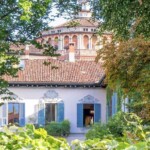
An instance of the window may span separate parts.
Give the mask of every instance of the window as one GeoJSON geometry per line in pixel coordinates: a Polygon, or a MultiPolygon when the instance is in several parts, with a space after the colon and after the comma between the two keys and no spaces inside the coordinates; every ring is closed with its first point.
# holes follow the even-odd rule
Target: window
{"type": "Polygon", "coordinates": [[[88,28],[83,28],[83,31],[88,31],[88,28]]]}
{"type": "Polygon", "coordinates": [[[38,111],[38,124],[41,125],[45,125],[45,123],[53,121],[60,122],[62,122],[64,119],[64,103],[62,102],[58,103],[43,103],[39,104],[38,111]]]}
{"type": "Polygon", "coordinates": [[[19,64],[19,68],[22,70],[26,69],[25,68],[25,60],[21,59],[23,60],[20,60],[19,64]]]}
{"type": "Polygon", "coordinates": [[[86,104],[81,103],[77,104],[77,127],[86,127],[94,123],[95,122],[99,122],[101,118],[101,104],[96,103],[94,104],[95,103],[91,104],[86,104]]]}
{"type": "Polygon", "coordinates": [[[94,104],[83,104],[83,126],[88,126],[93,124],[94,116],[94,104]]]}
{"type": "Polygon", "coordinates": [[[52,34],[56,33],[54,32],[56,31],[51,31],[52,34]]]}
{"type": "Polygon", "coordinates": [[[25,124],[25,104],[23,103],[7,103],[3,104],[0,108],[0,126],[3,126],[9,124],[9,123],[14,124],[19,124],[19,126],[24,126],[25,124]]]}
{"type": "Polygon", "coordinates": [[[45,110],[45,121],[47,122],[56,121],[57,120],[56,115],[57,117],[57,105],[54,103],[47,103],[45,107],[46,107],[45,110]]]}
{"type": "Polygon", "coordinates": [[[8,125],[10,123],[15,124],[13,123],[18,123],[19,125],[19,104],[17,103],[9,103],[8,106],[8,125]]]}

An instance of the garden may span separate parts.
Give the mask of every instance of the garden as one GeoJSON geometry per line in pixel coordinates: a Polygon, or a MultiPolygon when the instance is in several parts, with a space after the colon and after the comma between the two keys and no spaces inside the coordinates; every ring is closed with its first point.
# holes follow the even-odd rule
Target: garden
{"type": "Polygon", "coordinates": [[[70,125],[68,119],[61,123],[52,122],[46,125],[45,128],[36,128],[32,125],[27,125],[24,127],[11,126],[9,127],[4,127],[4,132],[0,132],[0,149],[5,150],[62,150],[69,150],[73,149],[78,150],[150,150],[150,128],[149,124],[143,124],[142,120],[136,115],[132,113],[127,113],[119,112],[115,115],[105,124],[99,123],[93,125],[86,135],[86,141],[80,141],[77,139],[73,141],[71,145],[69,145],[64,137],[65,136],[69,135],[70,125]]]}

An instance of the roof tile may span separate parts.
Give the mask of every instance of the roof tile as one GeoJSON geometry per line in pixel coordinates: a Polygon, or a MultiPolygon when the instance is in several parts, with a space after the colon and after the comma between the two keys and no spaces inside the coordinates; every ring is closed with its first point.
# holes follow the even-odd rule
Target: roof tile
{"type": "Polygon", "coordinates": [[[64,83],[71,84],[69,83],[84,84],[92,84],[96,83],[101,80],[101,79],[104,75],[104,71],[101,63],[97,63],[89,61],[68,62],[67,62],[55,60],[46,60],[52,63],[50,64],[52,65],[45,66],[44,63],[45,59],[41,59],[37,60],[37,59],[32,60],[28,59],[30,60],[25,60],[25,66],[24,70],[20,70],[17,75],[19,76],[17,77],[5,76],[5,79],[10,83],[57,83],[66,84],[64,83]],[[59,68],[57,69],[52,69],[52,66],[55,66],[59,68]]]}

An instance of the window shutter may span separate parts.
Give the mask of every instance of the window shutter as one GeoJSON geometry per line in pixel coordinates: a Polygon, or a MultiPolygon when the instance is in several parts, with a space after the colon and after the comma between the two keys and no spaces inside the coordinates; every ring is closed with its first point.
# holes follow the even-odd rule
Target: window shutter
{"type": "Polygon", "coordinates": [[[0,126],[2,126],[2,116],[3,118],[2,113],[2,106],[0,106],[0,126]]]}
{"type": "Polygon", "coordinates": [[[117,93],[113,93],[112,98],[112,116],[117,113],[117,93]]]}
{"type": "Polygon", "coordinates": [[[94,122],[97,122],[101,121],[101,104],[94,104],[94,122]]]}
{"type": "Polygon", "coordinates": [[[34,114],[35,120],[35,122],[33,123],[38,124],[38,116],[39,104],[36,104],[34,108],[35,116],[34,114]]]}
{"type": "Polygon", "coordinates": [[[8,114],[8,108],[7,110],[8,106],[8,105],[9,104],[5,103],[1,106],[1,117],[2,115],[1,122],[2,127],[3,126],[7,125],[8,121],[8,117],[7,112],[8,114]]]}
{"type": "Polygon", "coordinates": [[[83,104],[77,104],[77,127],[83,127],[83,104]]]}
{"type": "Polygon", "coordinates": [[[44,103],[40,103],[39,105],[38,116],[38,125],[42,125],[41,126],[45,125],[45,104],[44,103]]]}
{"type": "Polygon", "coordinates": [[[24,103],[20,103],[19,106],[19,125],[21,126],[25,126],[25,104],[24,103]]]}
{"type": "Polygon", "coordinates": [[[115,106],[115,115],[117,112],[118,102],[117,101],[118,99],[116,91],[114,94],[115,106]]]}
{"type": "Polygon", "coordinates": [[[64,103],[58,103],[57,106],[57,122],[62,122],[64,119],[64,103]]]}

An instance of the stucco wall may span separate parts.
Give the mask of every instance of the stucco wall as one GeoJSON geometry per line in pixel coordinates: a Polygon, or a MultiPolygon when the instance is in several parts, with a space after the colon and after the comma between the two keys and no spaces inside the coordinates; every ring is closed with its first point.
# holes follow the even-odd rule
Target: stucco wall
{"type": "Polygon", "coordinates": [[[34,88],[28,87],[13,87],[8,89],[11,91],[19,97],[23,99],[22,102],[25,102],[25,109],[26,123],[28,122],[28,118],[34,114],[35,112],[35,105],[39,103],[39,101],[48,90],[53,90],[58,93],[59,97],[64,101],[64,107],[65,113],[64,111],[65,119],[68,119],[71,123],[71,132],[74,133],[82,133],[87,131],[87,129],[85,128],[77,128],[77,103],[79,103],[79,100],[88,95],[90,95],[94,97],[99,100],[99,102],[101,105],[101,118],[102,122],[105,122],[106,120],[106,93],[105,89],[99,88],[96,89],[92,88],[46,88],[36,87],[38,88],[32,87],[34,88]]]}

